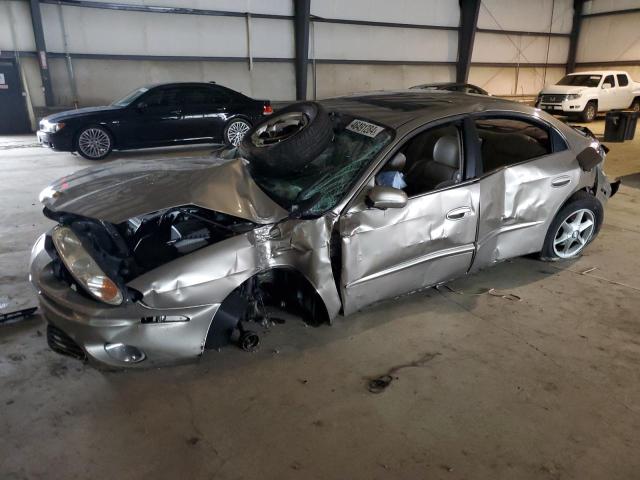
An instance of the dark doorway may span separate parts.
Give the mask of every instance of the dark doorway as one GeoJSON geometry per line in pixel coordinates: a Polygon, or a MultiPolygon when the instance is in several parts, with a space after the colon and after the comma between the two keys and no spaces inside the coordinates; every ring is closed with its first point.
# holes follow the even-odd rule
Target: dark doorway
{"type": "Polygon", "coordinates": [[[0,134],[12,134],[31,133],[31,128],[26,103],[26,97],[25,97],[16,62],[13,60],[0,60],[0,134]]]}

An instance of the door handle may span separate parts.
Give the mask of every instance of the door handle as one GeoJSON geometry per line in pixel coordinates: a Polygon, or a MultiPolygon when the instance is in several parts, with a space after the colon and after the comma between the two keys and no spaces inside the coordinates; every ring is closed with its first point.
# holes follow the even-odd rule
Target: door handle
{"type": "Polygon", "coordinates": [[[467,214],[472,212],[472,209],[469,207],[460,207],[449,211],[446,215],[446,219],[451,220],[459,220],[465,217],[467,214]]]}
{"type": "Polygon", "coordinates": [[[571,178],[567,175],[562,175],[552,179],[551,184],[552,187],[560,187],[568,185],[571,181],[571,178]]]}

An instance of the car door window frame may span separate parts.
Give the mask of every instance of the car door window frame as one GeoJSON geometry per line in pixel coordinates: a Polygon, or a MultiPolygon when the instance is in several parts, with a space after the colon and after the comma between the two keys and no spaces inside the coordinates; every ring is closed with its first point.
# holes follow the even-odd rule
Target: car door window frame
{"type": "Polygon", "coordinates": [[[480,179],[505,169],[541,159],[569,149],[568,143],[564,134],[550,123],[541,118],[535,118],[519,112],[511,111],[493,111],[491,112],[479,112],[470,115],[471,124],[470,127],[473,131],[473,138],[478,152],[476,164],[476,178],[480,179]],[[526,122],[543,129],[548,132],[551,151],[544,155],[531,158],[515,163],[499,167],[488,172],[483,172],[483,163],[480,138],[475,124],[477,120],[490,118],[511,119],[526,122]]]}

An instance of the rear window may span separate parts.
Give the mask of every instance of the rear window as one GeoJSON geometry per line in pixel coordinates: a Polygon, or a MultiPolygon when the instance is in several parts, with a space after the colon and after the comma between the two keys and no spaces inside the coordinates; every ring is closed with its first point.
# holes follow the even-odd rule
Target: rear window
{"type": "Polygon", "coordinates": [[[617,75],[618,85],[622,87],[624,86],[627,86],[629,83],[627,76],[624,74],[619,74],[617,75]]]}
{"type": "Polygon", "coordinates": [[[481,145],[482,165],[484,174],[498,169],[552,153],[552,147],[548,129],[523,120],[510,118],[485,118],[476,121],[476,127],[481,145]]]}

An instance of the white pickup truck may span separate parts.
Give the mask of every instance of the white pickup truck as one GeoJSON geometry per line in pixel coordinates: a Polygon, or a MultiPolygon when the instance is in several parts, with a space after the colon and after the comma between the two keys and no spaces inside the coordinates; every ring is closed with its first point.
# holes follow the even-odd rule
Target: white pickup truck
{"type": "Polygon", "coordinates": [[[640,83],[632,81],[627,72],[621,71],[586,71],[573,73],[565,76],[555,85],[545,86],[538,96],[536,103],[537,107],[549,113],[572,116],[578,116],[585,122],[591,122],[599,112],[622,109],[631,109],[635,111],[640,111],[640,83]]]}

